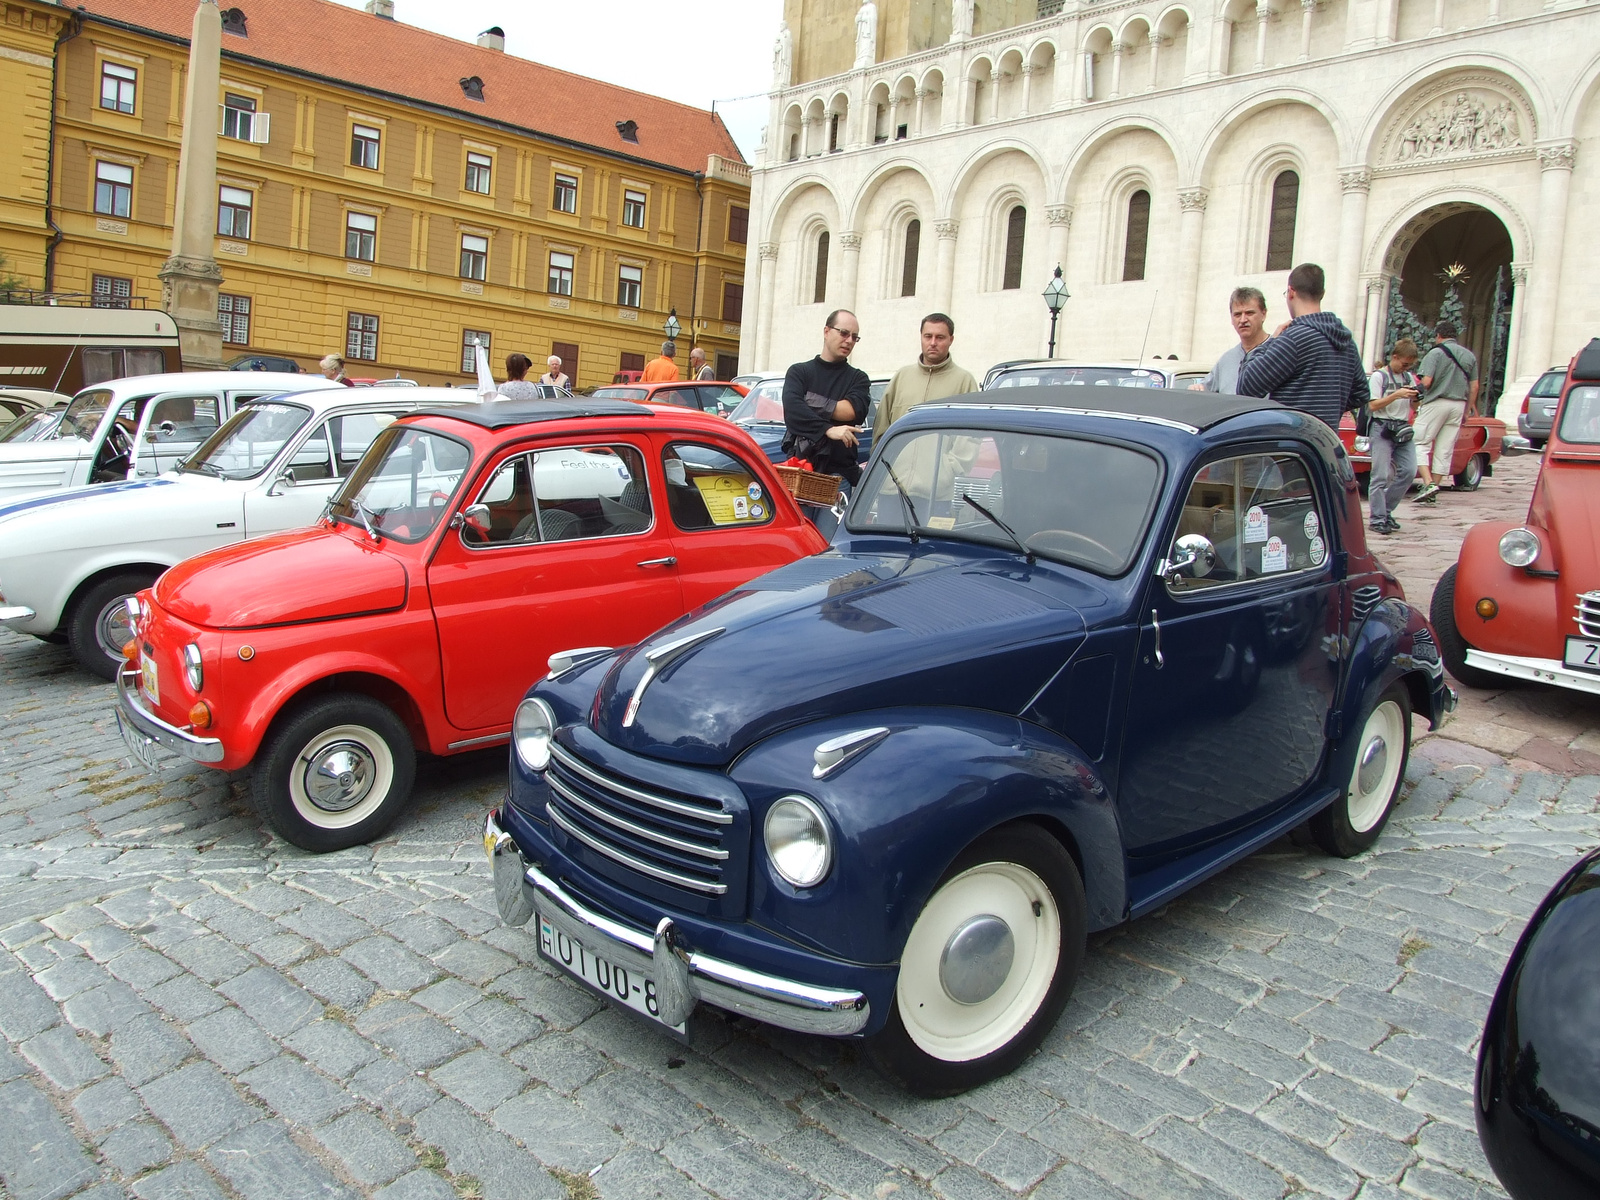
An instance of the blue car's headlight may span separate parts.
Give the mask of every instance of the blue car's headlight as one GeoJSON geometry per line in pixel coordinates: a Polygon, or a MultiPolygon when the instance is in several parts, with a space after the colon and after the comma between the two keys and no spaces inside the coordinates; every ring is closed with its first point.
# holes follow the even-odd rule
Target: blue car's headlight
{"type": "Polygon", "coordinates": [[[778,875],[797,888],[810,888],[821,882],[829,872],[833,855],[829,825],[820,808],[810,799],[800,796],[786,796],[775,802],[768,811],[764,824],[764,839],[769,859],[778,875]]]}
{"type": "Polygon", "coordinates": [[[519,704],[514,719],[512,739],[519,760],[531,771],[542,772],[548,765],[551,754],[551,741],[556,725],[553,711],[545,701],[537,698],[527,698],[519,704]]]}

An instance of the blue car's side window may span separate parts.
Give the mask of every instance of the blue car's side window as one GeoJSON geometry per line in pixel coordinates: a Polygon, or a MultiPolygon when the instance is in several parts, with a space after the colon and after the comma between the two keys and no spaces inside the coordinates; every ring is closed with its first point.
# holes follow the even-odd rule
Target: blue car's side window
{"type": "Polygon", "coordinates": [[[1303,461],[1292,454],[1240,456],[1207,464],[1196,475],[1187,494],[1169,560],[1176,562],[1185,554],[1176,541],[1197,534],[1209,543],[1214,559],[1205,573],[1183,572],[1168,578],[1168,589],[1179,595],[1236,583],[1253,582],[1321,568],[1328,558],[1326,515],[1319,508],[1310,475],[1303,461]]]}

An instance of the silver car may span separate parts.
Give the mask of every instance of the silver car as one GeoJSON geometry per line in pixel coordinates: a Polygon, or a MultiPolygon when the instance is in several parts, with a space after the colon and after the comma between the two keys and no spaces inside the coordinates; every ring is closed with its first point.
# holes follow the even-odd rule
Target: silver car
{"type": "Polygon", "coordinates": [[[1551,368],[1538,378],[1524,399],[1517,421],[1518,433],[1529,441],[1533,449],[1542,449],[1552,430],[1553,420],[1567,373],[1565,368],[1551,368]]]}

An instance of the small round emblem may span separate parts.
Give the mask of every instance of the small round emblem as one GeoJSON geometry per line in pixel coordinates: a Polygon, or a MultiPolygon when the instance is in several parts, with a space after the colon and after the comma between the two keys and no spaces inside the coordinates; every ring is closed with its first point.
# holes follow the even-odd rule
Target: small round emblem
{"type": "Polygon", "coordinates": [[[243,661],[250,661],[255,656],[255,652],[252,646],[248,645],[241,645],[237,652],[239,659],[243,661]]]}

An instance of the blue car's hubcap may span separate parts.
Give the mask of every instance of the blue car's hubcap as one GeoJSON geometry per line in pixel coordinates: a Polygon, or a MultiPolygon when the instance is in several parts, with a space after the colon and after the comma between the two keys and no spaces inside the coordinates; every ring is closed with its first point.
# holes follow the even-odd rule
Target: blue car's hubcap
{"type": "Polygon", "coordinates": [[[1388,757],[1388,747],[1384,738],[1379,735],[1371,737],[1363,750],[1359,769],[1358,786],[1363,795],[1372,793],[1379,787],[1386,772],[1388,757]]]}
{"type": "Polygon", "coordinates": [[[975,1005],[987,1000],[997,992],[1009,976],[1015,956],[1015,939],[1009,926],[999,917],[986,914],[973,917],[958,928],[947,942],[940,960],[940,981],[947,995],[963,1005],[975,1005]]]}

